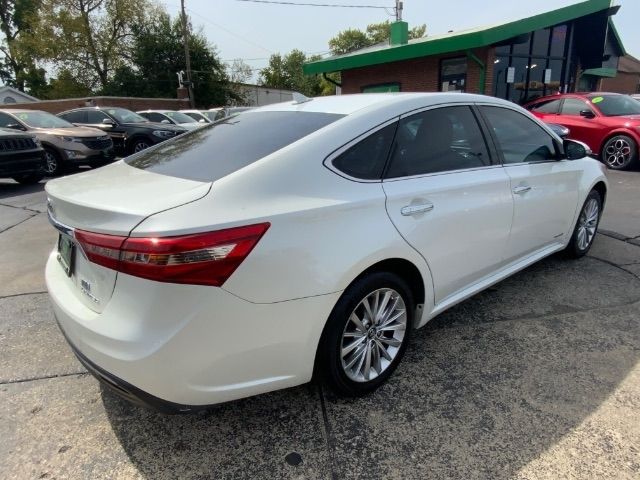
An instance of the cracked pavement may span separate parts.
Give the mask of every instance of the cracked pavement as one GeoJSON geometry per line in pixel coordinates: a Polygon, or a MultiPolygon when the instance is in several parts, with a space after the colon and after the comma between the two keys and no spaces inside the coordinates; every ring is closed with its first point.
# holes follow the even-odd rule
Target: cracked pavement
{"type": "Polygon", "coordinates": [[[344,401],[312,384],[217,406],[210,412],[187,416],[164,416],[132,406],[104,390],[77,362],[56,326],[45,290],[43,272],[45,259],[57,237],[46,221],[43,185],[27,187],[0,180],[0,430],[0,478],[87,479],[109,478],[124,479],[363,478],[442,479],[640,478],[640,244],[640,172],[610,173],[612,188],[599,237],[588,257],[574,262],[554,255],[442,314],[415,335],[404,360],[389,383],[370,396],[344,401]],[[303,459],[296,467],[284,459],[294,451],[303,459]]]}

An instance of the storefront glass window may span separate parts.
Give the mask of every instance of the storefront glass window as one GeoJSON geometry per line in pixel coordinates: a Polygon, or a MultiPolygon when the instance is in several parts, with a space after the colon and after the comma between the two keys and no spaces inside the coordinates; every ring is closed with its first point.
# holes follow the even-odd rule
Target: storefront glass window
{"type": "Polygon", "coordinates": [[[532,54],[534,55],[547,56],[548,54],[550,39],[551,29],[547,28],[547,29],[537,31],[534,33],[533,40],[532,54]]]}
{"type": "Polygon", "coordinates": [[[565,46],[567,39],[567,35],[568,29],[567,25],[561,25],[553,28],[551,44],[551,48],[550,55],[553,57],[564,57],[565,51],[565,46]]]}

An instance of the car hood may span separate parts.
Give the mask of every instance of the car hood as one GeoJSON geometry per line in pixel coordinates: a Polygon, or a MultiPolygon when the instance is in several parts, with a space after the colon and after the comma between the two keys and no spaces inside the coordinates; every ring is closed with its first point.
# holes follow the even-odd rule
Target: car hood
{"type": "Polygon", "coordinates": [[[34,129],[32,133],[41,134],[39,133],[60,136],[78,137],[89,138],[102,137],[106,135],[102,130],[93,128],[85,127],[75,127],[71,128],[42,128],[34,129]]]}

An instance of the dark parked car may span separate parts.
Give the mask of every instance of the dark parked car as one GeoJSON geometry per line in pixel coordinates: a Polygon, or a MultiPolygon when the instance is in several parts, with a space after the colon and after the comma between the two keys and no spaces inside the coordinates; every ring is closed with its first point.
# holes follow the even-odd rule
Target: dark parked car
{"type": "Polygon", "coordinates": [[[123,108],[115,107],[84,107],[59,113],[57,116],[77,125],[98,128],[108,133],[111,137],[118,152],[126,155],[143,150],[151,146],[186,132],[186,129],[176,125],[149,122],[148,120],[134,112],[123,108]]]}
{"type": "Polygon", "coordinates": [[[18,182],[24,184],[31,184],[39,182],[44,176],[44,167],[45,163],[44,152],[40,143],[33,135],[22,133],[7,129],[0,128],[0,178],[12,178],[18,182]]]}

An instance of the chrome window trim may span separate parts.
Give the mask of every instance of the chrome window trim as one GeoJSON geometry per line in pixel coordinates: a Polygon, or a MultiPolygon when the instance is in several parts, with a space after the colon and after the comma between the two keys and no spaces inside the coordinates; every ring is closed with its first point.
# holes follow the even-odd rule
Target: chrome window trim
{"type": "Polygon", "coordinates": [[[496,164],[480,167],[462,169],[428,173],[409,176],[389,178],[383,180],[383,183],[408,180],[419,179],[429,177],[439,176],[453,174],[488,170],[491,169],[504,168],[504,166],[500,164],[496,164]]]}

